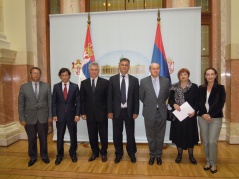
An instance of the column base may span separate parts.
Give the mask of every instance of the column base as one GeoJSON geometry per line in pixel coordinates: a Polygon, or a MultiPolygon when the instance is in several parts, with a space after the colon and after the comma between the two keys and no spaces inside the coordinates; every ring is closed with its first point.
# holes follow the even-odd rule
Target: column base
{"type": "Polygon", "coordinates": [[[230,144],[239,144],[239,129],[238,131],[239,127],[239,123],[228,123],[227,130],[226,141],[230,144]]]}
{"type": "Polygon", "coordinates": [[[0,125],[0,146],[8,146],[15,142],[20,140],[20,131],[18,125],[17,126],[16,122],[14,122],[4,125],[0,125]]]}

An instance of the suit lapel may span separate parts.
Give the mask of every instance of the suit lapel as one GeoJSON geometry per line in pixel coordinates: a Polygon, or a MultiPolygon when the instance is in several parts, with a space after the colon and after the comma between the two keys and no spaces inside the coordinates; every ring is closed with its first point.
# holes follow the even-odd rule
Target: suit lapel
{"type": "MultiPolygon", "coordinates": [[[[91,78],[88,78],[86,82],[87,87],[85,88],[87,89],[91,89],[88,91],[91,91],[89,92],[93,94],[91,82],[91,78]]],[[[97,82],[98,84],[98,81],[97,82]]]]}
{"type": "MultiPolygon", "coordinates": [[[[72,87],[72,83],[70,81],[69,84],[69,89],[67,95],[66,102],[69,98],[71,94],[72,96],[73,91],[72,87]]],[[[63,93],[62,92],[62,94],[63,94],[63,93]]],[[[64,95],[63,96],[64,98],[64,95]]]]}
{"type": "Polygon", "coordinates": [[[116,85],[116,89],[120,90],[117,92],[121,93],[120,84],[120,75],[119,73],[116,77],[115,81],[116,85]]]}
{"type": "Polygon", "coordinates": [[[29,85],[30,93],[32,93],[32,97],[33,95],[35,99],[36,99],[34,91],[32,84],[32,82],[29,82],[28,85],[29,85]]]}
{"type": "Polygon", "coordinates": [[[207,87],[204,87],[204,90],[202,90],[202,96],[204,96],[203,100],[203,104],[205,104],[207,96],[207,87]]]}
{"type": "Polygon", "coordinates": [[[58,83],[59,84],[55,87],[57,87],[57,90],[59,90],[59,93],[62,99],[65,100],[64,97],[62,86],[62,82],[58,83]]]}
{"type": "Polygon", "coordinates": [[[128,75],[129,79],[128,89],[128,93],[127,96],[129,96],[129,92],[131,89],[133,85],[132,82],[133,84],[132,77],[131,75],[128,75]]]}
{"type": "MultiPolygon", "coordinates": [[[[101,79],[102,78],[98,77],[95,89],[95,94],[100,86],[101,80],[101,79]]],[[[91,89],[92,93],[94,92],[92,91],[91,89]]]]}
{"type": "Polygon", "coordinates": [[[165,90],[161,90],[163,87],[163,83],[159,75],[159,89],[160,87],[159,92],[158,99],[160,95],[161,96],[162,96],[162,92],[165,90]]]}

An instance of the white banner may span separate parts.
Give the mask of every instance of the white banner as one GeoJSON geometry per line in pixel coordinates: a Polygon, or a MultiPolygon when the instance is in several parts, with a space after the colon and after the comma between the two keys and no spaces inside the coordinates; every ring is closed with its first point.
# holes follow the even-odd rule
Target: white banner
{"type": "MultiPolygon", "coordinates": [[[[107,79],[118,72],[118,61],[123,57],[130,59],[131,63],[130,73],[140,79],[149,75],[148,67],[150,66],[156,32],[158,10],[152,10],[123,11],[109,12],[91,13],[91,36],[94,49],[95,60],[99,63],[101,67],[100,76],[107,79]]],[[[191,71],[190,80],[196,84],[200,84],[201,74],[201,8],[182,8],[178,9],[160,9],[161,23],[161,30],[164,47],[171,74],[172,83],[178,82],[177,73],[180,68],[187,68],[191,71]]],[[[51,80],[52,86],[61,81],[58,77],[58,71],[63,67],[69,68],[73,72],[71,76],[71,82],[78,83],[78,68],[82,59],[87,25],[87,18],[88,14],[84,13],[83,14],[53,15],[50,16],[50,50],[51,72],[51,80]]],[[[142,143],[147,142],[145,131],[144,122],[142,115],[142,102],[140,105],[140,114],[135,123],[135,133],[136,141],[142,143]]],[[[88,134],[85,120],[81,120],[78,124],[78,131],[77,135],[78,141],[88,141],[88,134]]],[[[167,127],[165,137],[165,143],[170,143],[169,138],[170,122],[167,122],[167,127]]],[[[109,119],[109,141],[112,141],[112,121],[109,119]]],[[[53,140],[56,140],[56,129],[54,124],[54,133],[53,140]]],[[[69,140],[68,130],[65,136],[65,141],[69,140]]],[[[124,141],[126,140],[124,130],[124,141]]]]}

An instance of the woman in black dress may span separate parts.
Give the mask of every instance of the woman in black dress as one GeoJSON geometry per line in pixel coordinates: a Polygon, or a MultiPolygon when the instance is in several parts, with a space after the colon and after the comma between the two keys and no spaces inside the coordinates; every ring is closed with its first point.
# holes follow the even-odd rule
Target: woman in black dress
{"type": "Polygon", "coordinates": [[[178,154],[177,158],[175,160],[176,164],[181,162],[183,150],[188,150],[189,158],[192,164],[197,164],[197,162],[194,157],[193,154],[194,145],[197,145],[199,140],[197,122],[197,117],[196,113],[197,109],[197,100],[198,86],[190,81],[189,79],[190,73],[188,69],[184,68],[183,68],[178,71],[178,76],[179,82],[173,84],[170,90],[169,103],[169,104],[173,109],[174,110],[180,111],[180,106],[185,102],[189,102],[190,106],[196,111],[187,115],[189,116],[181,122],[177,119],[171,122],[170,135],[170,140],[177,146],[178,154]]]}

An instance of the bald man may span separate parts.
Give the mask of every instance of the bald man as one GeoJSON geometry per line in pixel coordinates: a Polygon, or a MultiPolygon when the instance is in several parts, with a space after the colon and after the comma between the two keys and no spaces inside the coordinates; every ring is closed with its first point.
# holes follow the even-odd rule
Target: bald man
{"type": "Polygon", "coordinates": [[[140,80],[139,96],[140,100],[143,104],[143,110],[142,114],[144,118],[146,134],[148,142],[150,153],[149,165],[153,165],[156,157],[156,161],[158,165],[162,165],[162,160],[161,160],[163,144],[165,133],[166,127],[167,109],[166,102],[169,96],[169,91],[170,83],[168,79],[163,77],[159,76],[160,70],[160,65],[156,63],[152,63],[149,67],[149,72],[150,70],[151,75],[140,80]]]}

